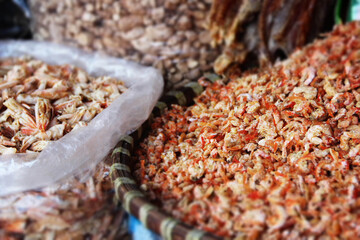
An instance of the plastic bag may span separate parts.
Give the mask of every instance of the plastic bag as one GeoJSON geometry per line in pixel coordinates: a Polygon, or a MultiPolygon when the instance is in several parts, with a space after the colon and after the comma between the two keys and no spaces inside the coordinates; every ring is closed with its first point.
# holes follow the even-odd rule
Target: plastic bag
{"type": "Polygon", "coordinates": [[[209,33],[206,29],[210,7],[212,0],[156,0],[152,1],[136,0],[111,0],[107,1],[99,0],[90,1],[82,0],[64,1],[50,0],[46,1],[40,0],[29,0],[33,15],[33,26],[34,38],[40,40],[48,40],[77,46],[87,50],[103,51],[109,54],[122,57],[146,65],[151,65],[161,70],[167,84],[167,89],[178,86],[192,80],[197,80],[204,72],[212,71],[212,64],[219,53],[218,49],[211,48],[211,38],[209,33]]]}
{"type": "Polygon", "coordinates": [[[128,89],[109,106],[91,121],[88,126],[71,132],[60,139],[51,143],[39,154],[20,154],[0,156],[0,196],[16,192],[47,186],[65,178],[93,168],[101,161],[116,144],[122,135],[126,134],[139,127],[148,117],[163,89],[163,80],[161,74],[153,68],[141,66],[135,63],[120,59],[85,53],[76,49],[50,43],[29,41],[5,41],[0,43],[0,58],[28,55],[50,64],[70,64],[82,68],[91,75],[97,76],[106,75],[114,77],[123,81],[128,89]]]}
{"type": "Polygon", "coordinates": [[[29,8],[25,0],[9,0],[5,1],[0,1],[0,39],[11,38],[26,38],[30,37],[30,18],[31,16],[29,8]]]}
{"type": "Polygon", "coordinates": [[[68,179],[60,184],[56,184],[36,191],[27,191],[20,193],[11,194],[0,198],[0,239],[50,239],[61,240],[84,239],[123,239],[127,232],[127,228],[126,215],[120,206],[114,205],[113,200],[114,194],[113,185],[110,179],[110,167],[112,164],[111,158],[99,163],[94,171],[90,171],[86,181],[82,181],[82,178],[75,177],[68,179]]]}

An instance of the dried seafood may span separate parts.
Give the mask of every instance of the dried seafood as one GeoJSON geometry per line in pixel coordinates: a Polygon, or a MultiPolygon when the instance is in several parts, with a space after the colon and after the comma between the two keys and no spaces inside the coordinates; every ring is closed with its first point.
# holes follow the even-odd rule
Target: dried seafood
{"type": "Polygon", "coordinates": [[[333,23],[333,17],[335,1],[322,0],[318,1],[314,0],[278,0],[274,1],[266,0],[238,0],[234,1],[230,0],[215,0],[213,3],[210,16],[210,30],[215,43],[218,44],[225,43],[225,47],[222,54],[217,60],[215,64],[215,69],[218,73],[222,73],[230,66],[234,64],[240,64],[243,69],[252,67],[260,64],[264,66],[274,61],[278,58],[282,58],[289,55],[294,50],[313,40],[319,33],[330,30],[333,23]]]}
{"type": "Polygon", "coordinates": [[[351,239],[360,237],[359,193],[360,182],[360,22],[354,22],[347,25],[341,25],[325,38],[295,52],[290,58],[256,74],[248,72],[241,76],[232,76],[228,85],[220,81],[208,87],[192,107],[186,108],[175,105],[161,116],[155,119],[150,132],[136,152],[139,162],[136,173],[142,188],[154,200],[160,201],[162,209],[187,223],[220,235],[235,238],[262,239],[351,239]]]}
{"type": "Polygon", "coordinates": [[[29,58],[26,57],[17,59],[6,59],[0,61],[0,82],[1,96],[0,101],[1,105],[0,116],[0,154],[8,154],[33,151],[38,152],[43,150],[50,141],[56,140],[73,130],[87,125],[91,120],[127,89],[122,82],[113,78],[105,76],[95,78],[90,76],[82,70],[71,65],[54,66],[29,58]]]}
{"type": "Polygon", "coordinates": [[[153,66],[160,70],[165,78],[166,89],[185,84],[190,81],[198,79],[203,73],[211,71],[213,62],[221,51],[211,47],[211,37],[206,27],[212,0],[120,0],[71,0],[67,1],[49,0],[29,0],[33,17],[33,32],[35,40],[50,41],[72,45],[87,50],[104,52],[110,55],[127,59],[144,65],[153,66]]]}

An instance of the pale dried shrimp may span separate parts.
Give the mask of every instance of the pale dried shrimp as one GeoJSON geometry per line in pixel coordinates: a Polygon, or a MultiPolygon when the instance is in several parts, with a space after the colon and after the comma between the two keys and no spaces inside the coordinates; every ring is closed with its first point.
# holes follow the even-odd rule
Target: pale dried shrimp
{"type": "Polygon", "coordinates": [[[6,154],[30,152],[39,152],[43,150],[50,141],[56,140],[73,130],[87,125],[93,118],[109,105],[126,90],[123,82],[107,76],[95,77],[89,76],[86,72],[79,68],[69,65],[63,65],[55,66],[27,57],[20,58],[12,58],[0,60],[0,88],[1,92],[0,101],[0,154],[6,154]]]}

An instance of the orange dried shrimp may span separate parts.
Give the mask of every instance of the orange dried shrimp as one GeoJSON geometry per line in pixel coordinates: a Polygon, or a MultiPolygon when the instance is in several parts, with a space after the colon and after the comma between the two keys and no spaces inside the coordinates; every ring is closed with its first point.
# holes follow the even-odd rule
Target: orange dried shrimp
{"type": "Polygon", "coordinates": [[[241,76],[232,76],[228,85],[220,81],[207,88],[191,107],[185,108],[175,105],[154,121],[151,131],[136,152],[140,163],[136,171],[141,187],[154,200],[160,201],[165,211],[187,223],[222,236],[237,238],[292,239],[327,238],[353,239],[360,237],[360,99],[360,21],[337,26],[331,34],[296,52],[288,59],[258,73],[247,73],[241,76]]]}

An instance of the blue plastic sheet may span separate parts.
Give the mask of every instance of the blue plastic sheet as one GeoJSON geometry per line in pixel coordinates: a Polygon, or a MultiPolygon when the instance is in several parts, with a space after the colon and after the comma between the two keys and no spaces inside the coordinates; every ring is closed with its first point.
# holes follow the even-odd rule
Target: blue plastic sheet
{"type": "Polygon", "coordinates": [[[134,216],[130,216],[129,219],[129,232],[132,234],[133,240],[161,240],[161,237],[154,233],[148,229],[136,218],[134,216]]]}

